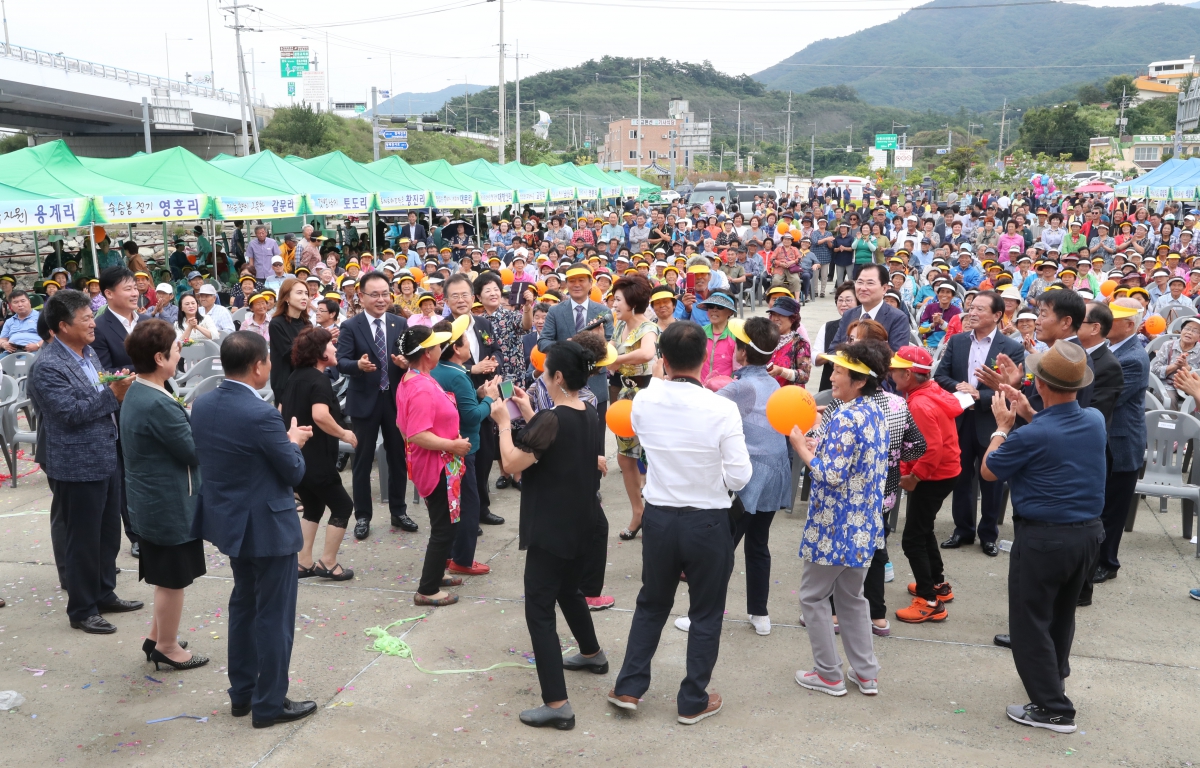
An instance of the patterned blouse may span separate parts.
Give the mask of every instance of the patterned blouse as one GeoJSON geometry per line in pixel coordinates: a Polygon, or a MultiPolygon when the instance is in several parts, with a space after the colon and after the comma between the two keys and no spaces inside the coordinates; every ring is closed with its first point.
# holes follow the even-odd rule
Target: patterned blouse
{"type": "MultiPolygon", "coordinates": [[[[884,415],[888,431],[888,470],[885,484],[883,512],[888,513],[898,501],[897,494],[900,476],[900,461],[915,461],[923,456],[927,447],[925,440],[908,409],[905,398],[878,389],[870,398],[884,415]]],[[[828,424],[836,411],[845,404],[834,398],[824,411],[821,423],[812,434],[819,437],[825,433],[828,424]]]]}
{"type": "Polygon", "coordinates": [[[815,564],[865,568],[869,565],[875,550],[885,545],[882,512],[887,465],[888,434],[885,417],[872,399],[858,398],[835,411],[827,426],[824,437],[820,440],[810,467],[812,480],[809,510],[799,554],[802,559],[815,564]]]}
{"type": "Polygon", "coordinates": [[[522,314],[501,305],[494,314],[484,316],[491,321],[496,334],[496,342],[500,348],[499,365],[499,374],[506,379],[519,380],[524,374],[527,363],[521,338],[526,332],[522,327],[522,314]]]}
{"type": "Polygon", "coordinates": [[[771,364],[785,369],[784,375],[775,377],[777,382],[782,386],[792,384],[804,387],[810,378],[812,353],[810,342],[795,330],[781,337],[771,359],[771,364]],[[795,379],[790,378],[793,374],[795,379]]]}

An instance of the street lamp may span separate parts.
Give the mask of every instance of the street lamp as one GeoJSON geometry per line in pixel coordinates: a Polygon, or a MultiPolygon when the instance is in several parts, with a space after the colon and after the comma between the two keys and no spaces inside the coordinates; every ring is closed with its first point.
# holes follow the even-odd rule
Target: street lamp
{"type": "Polygon", "coordinates": [[[170,53],[169,42],[174,41],[192,41],[193,38],[189,37],[185,38],[169,38],[168,33],[164,33],[164,44],[166,59],[167,79],[171,80],[170,71],[170,53]]]}

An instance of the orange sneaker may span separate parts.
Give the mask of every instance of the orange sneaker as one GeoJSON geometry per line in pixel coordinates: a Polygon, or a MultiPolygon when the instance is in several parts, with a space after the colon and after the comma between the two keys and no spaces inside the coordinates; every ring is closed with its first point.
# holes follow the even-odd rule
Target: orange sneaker
{"type": "Polygon", "coordinates": [[[915,597],[910,606],[896,611],[896,619],[906,623],[922,623],[928,621],[941,622],[949,616],[945,607],[939,600],[933,604],[920,597],[915,597]]]}
{"type": "MultiPolygon", "coordinates": [[[[939,584],[935,585],[934,589],[938,600],[943,603],[947,603],[954,600],[954,595],[951,586],[947,581],[939,584]]],[[[916,582],[908,584],[908,591],[910,595],[917,596],[916,587],[916,582]]]]}

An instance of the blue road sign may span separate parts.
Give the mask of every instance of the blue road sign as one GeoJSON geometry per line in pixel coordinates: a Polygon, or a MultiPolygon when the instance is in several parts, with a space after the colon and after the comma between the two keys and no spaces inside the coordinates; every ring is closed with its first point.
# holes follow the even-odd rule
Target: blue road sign
{"type": "Polygon", "coordinates": [[[384,139],[398,139],[402,140],[407,139],[407,130],[385,130],[379,130],[380,137],[384,139]]]}
{"type": "Polygon", "coordinates": [[[407,141],[385,141],[384,146],[385,150],[394,151],[401,151],[406,150],[410,147],[407,141]]]}

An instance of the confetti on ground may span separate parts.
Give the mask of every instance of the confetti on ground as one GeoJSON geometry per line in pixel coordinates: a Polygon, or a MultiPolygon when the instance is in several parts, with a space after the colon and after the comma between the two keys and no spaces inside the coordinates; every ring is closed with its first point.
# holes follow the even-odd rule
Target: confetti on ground
{"type": "Polygon", "coordinates": [[[953,711],[956,714],[964,713],[967,711],[964,709],[957,709],[953,711]]]}
{"type": "Polygon", "coordinates": [[[152,677],[146,674],[145,679],[152,682],[161,684],[164,682],[161,680],[159,680],[152,677]]]}
{"type": "Polygon", "coordinates": [[[147,724],[153,724],[165,722],[177,719],[192,719],[201,723],[208,723],[208,716],[195,716],[187,714],[182,714],[174,716],[168,717],[147,721],[147,724]]]}

